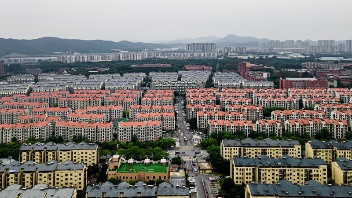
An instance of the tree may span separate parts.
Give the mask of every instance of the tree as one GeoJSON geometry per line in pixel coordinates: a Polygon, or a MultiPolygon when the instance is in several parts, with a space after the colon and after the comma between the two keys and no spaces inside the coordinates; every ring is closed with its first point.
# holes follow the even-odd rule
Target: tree
{"type": "Polygon", "coordinates": [[[94,175],[99,173],[99,168],[98,164],[96,164],[92,166],[88,166],[87,171],[87,176],[90,177],[94,175]]]}
{"type": "Polygon", "coordinates": [[[212,145],[218,145],[218,143],[216,139],[212,138],[206,138],[202,140],[200,144],[202,148],[207,148],[212,145]]]}
{"type": "Polygon", "coordinates": [[[165,180],[159,179],[157,179],[156,182],[155,182],[158,187],[159,185],[160,184],[164,182],[165,182],[165,180]]]}
{"type": "Polygon", "coordinates": [[[197,118],[192,118],[187,121],[190,125],[190,129],[195,130],[197,130],[197,118]]]}
{"type": "Polygon", "coordinates": [[[330,140],[334,137],[332,137],[332,133],[330,132],[329,131],[327,128],[324,128],[322,129],[315,134],[315,139],[322,140],[330,140]]]}
{"type": "Polygon", "coordinates": [[[17,138],[15,136],[11,138],[11,142],[19,143],[17,142],[19,142],[17,138]]]}
{"type": "Polygon", "coordinates": [[[121,179],[117,178],[112,178],[108,180],[110,182],[115,185],[117,185],[122,182],[121,179]]]}
{"type": "Polygon", "coordinates": [[[131,140],[131,142],[135,143],[135,144],[139,142],[137,135],[133,134],[135,135],[132,135],[131,140]]]}
{"type": "Polygon", "coordinates": [[[244,188],[242,185],[235,185],[233,179],[229,178],[224,178],[221,182],[220,194],[225,198],[241,198],[245,197],[244,188]]]}
{"type": "Polygon", "coordinates": [[[347,140],[351,140],[352,138],[352,131],[350,131],[346,133],[346,138],[347,140]]]}
{"type": "Polygon", "coordinates": [[[123,118],[129,118],[129,111],[123,111],[123,118]]]}
{"type": "Polygon", "coordinates": [[[180,156],[179,156],[172,158],[171,162],[172,160],[172,164],[182,165],[180,164],[182,164],[182,160],[180,156]]]}

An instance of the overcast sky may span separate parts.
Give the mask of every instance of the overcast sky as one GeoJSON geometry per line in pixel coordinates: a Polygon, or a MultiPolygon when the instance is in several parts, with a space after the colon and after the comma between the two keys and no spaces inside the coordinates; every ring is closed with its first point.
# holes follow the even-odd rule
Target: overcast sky
{"type": "Polygon", "coordinates": [[[55,0],[0,0],[0,38],[7,38],[31,39],[48,36],[64,38],[91,39],[97,39],[118,41],[122,40],[143,41],[149,41],[172,40],[180,38],[194,38],[206,36],[214,36],[223,37],[229,34],[281,40],[292,39],[334,39],[339,40],[352,39],[352,18],[351,14],[352,0],[55,0]]]}

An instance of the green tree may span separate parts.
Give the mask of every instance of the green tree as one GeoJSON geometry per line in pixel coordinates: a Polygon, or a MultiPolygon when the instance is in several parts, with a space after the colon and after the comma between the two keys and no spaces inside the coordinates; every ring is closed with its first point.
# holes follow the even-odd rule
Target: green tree
{"type": "Polygon", "coordinates": [[[315,137],[315,139],[322,140],[330,140],[334,137],[332,137],[332,133],[326,128],[321,129],[320,131],[316,132],[315,137]]]}
{"type": "Polygon", "coordinates": [[[160,184],[164,182],[165,182],[165,180],[159,179],[157,179],[156,182],[155,182],[158,187],[159,185],[160,184]]]}
{"type": "Polygon", "coordinates": [[[112,178],[108,180],[110,182],[115,185],[117,185],[122,182],[121,179],[117,178],[112,178]]]}
{"type": "Polygon", "coordinates": [[[190,124],[190,129],[195,130],[197,130],[197,118],[192,118],[186,121],[190,124]]]}
{"type": "Polygon", "coordinates": [[[129,111],[123,111],[123,118],[129,118],[129,111]]]}
{"type": "Polygon", "coordinates": [[[212,145],[218,145],[218,143],[216,139],[212,138],[204,138],[201,142],[200,144],[202,148],[207,148],[212,145]]]}
{"type": "Polygon", "coordinates": [[[15,136],[11,138],[11,142],[19,143],[17,142],[19,142],[17,138],[15,136]]]}
{"type": "Polygon", "coordinates": [[[179,156],[172,158],[171,162],[172,160],[172,164],[182,165],[180,164],[182,164],[182,160],[180,156],[179,156]]]}

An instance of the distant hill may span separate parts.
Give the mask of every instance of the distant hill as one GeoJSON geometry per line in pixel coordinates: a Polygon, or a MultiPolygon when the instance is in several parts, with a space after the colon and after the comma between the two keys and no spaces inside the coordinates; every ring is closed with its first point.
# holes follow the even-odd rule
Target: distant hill
{"type": "Polygon", "coordinates": [[[69,39],[65,39],[50,37],[46,37],[37,39],[29,40],[8,39],[0,38],[0,56],[5,56],[12,53],[22,54],[29,55],[45,55],[52,54],[55,52],[69,52],[71,48],[72,53],[76,52],[79,53],[97,53],[112,52],[112,49],[118,49],[128,51],[139,51],[147,49],[165,48],[170,46],[163,44],[159,44],[136,42],[122,41],[118,42],[98,40],[89,40],[69,39]]]}
{"type": "Polygon", "coordinates": [[[215,43],[241,43],[258,42],[267,42],[270,40],[268,39],[259,39],[254,37],[244,36],[238,36],[233,34],[229,34],[223,38],[216,40],[212,41],[215,43]]]}

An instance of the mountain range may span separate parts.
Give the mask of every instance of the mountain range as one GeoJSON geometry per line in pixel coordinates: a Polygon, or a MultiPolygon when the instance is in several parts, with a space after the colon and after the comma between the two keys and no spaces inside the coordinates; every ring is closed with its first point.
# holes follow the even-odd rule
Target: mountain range
{"type": "MultiPolygon", "coordinates": [[[[213,36],[201,37],[193,39],[185,38],[167,41],[158,41],[150,43],[123,41],[113,42],[115,41],[95,40],[63,39],[64,38],[49,37],[45,37],[31,40],[9,39],[0,38],[0,57],[13,56],[13,54],[19,54],[25,56],[30,56],[51,55],[55,52],[61,52],[66,53],[70,52],[85,53],[107,53],[119,50],[122,51],[135,51],[152,50],[162,48],[184,47],[186,43],[190,43],[207,42],[216,43],[219,48],[227,46],[240,46],[253,47],[258,46],[258,43],[271,41],[269,39],[246,36],[241,36],[230,34],[222,38],[213,36]]],[[[311,43],[316,42],[307,40],[311,43]]]]}

